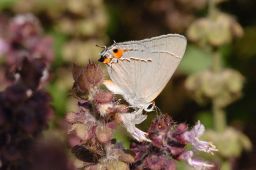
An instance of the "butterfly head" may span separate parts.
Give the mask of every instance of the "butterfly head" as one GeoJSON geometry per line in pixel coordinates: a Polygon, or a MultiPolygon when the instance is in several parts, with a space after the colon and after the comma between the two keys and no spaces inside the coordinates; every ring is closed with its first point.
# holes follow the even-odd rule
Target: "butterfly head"
{"type": "Polygon", "coordinates": [[[113,45],[109,47],[105,47],[103,51],[98,55],[100,55],[100,59],[97,61],[105,63],[106,64],[110,64],[114,62],[118,62],[116,61],[121,58],[123,56],[124,50],[116,45],[116,43],[113,44],[113,45]]]}

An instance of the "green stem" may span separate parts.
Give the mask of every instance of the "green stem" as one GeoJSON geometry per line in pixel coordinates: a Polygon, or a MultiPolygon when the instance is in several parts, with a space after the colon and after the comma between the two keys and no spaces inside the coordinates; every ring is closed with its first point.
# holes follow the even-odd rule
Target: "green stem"
{"type": "Polygon", "coordinates": [[[218,10],[214,1],[215,0],[208,0],[208,14],[209,18],[213,18],[215,15],[215,14],[218,10]]]}
{"type": "Polygon", "coordinates": [[[223,132],[225,130],[226,126],[226,117],[225,113],[223,109],[217,106],[218,105],[214,103],[216,102],[213,102],[213,106],[214,122],[215,130],[219,132],[223,132]]]}
{"type": "MultiPolygon", "coordinates": [[[[215,130],[219,132],[221,132],[225,130],[226,124],[226,116],[224,111],[222,107],[220,107],[216,102],[214,98],[213,101],[213,111],[215,130]]],[[[216,48],[213,52],[213,56],[212,69],[214,73],[217,73],[221,71],[222,69],[221,55],[220,54],[216,48]]]]}
{"type": "Polygon", "coordinates": [[[214,52],[213,50],[212,62],[212,66],[213,72],[219,72],[221,70],[222,66],[221,57],[220,53],[216,50],[214,52]]]}

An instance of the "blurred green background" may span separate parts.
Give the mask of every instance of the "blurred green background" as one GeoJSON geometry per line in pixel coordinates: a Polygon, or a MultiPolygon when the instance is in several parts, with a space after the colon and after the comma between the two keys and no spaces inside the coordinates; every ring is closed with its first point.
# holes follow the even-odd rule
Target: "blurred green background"
{"type": "Polygon", "coordinates": [[[50,82],[47,86],[47,90],[51,93],[53,100],[52,104],[55,111],[55,118],[51,123],[51,128],[56,128],[59,120],[63,120],[65,113],[76,110],[76,100],[69,94],[73,84],[71,68],[73,62],[83,65],[99,58],[98,53],[102,50],[95,45],[110,45],[113,41],[120,42],[128,40],[137,40],[158,35],[170,33],[179,33],[187,36],[189,41],[187,50],[181,64],[172,79],[156,101],[158,107],[164,112],[170,113],[177,122],[186,122],[192,125],[199,119],[205,124],[209,131],[206,137],[212,139],[221,152],[216,157],[222,164],[221,169],[232,169],[243,170],[256,169],[256,150],[253,146],[256,142],[256,112],[254,107],[256,103],[256,14],[256,0],[250,0],[118,0],[0,0],[0,18],[9,18],[21,13],[31,13],[38,17],[46,34],[51,35],[54,40],[55,59],[50,69],[50,82]],[[225,140],[218,141],[223,135],[225,140]],[[226,112],[220,115],[218,118],[218,112],[226,112]],[[225,146],[227,141],[231,147],[225,146]]]}

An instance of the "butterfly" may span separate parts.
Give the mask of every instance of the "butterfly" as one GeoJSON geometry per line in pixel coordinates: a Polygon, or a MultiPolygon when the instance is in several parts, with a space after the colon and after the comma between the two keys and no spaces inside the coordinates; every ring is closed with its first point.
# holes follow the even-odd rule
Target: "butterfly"
{"type": "Polygon", "coordinates": [[[122,95],[125,100],[129,103],[130,107],[134,108],[134,111],[129,113],[124,113],[121,115],[121,119],[128,132],[138,141],[150,141],[146,136],[148,134],[140,130],[134,125],[139,124],[145,120],[147,116],[143,114],[143,111],[149,112],[155,109],[154,100],[161,92],[164,88],[174,73],[184,54],[186,49],[187,41],[184,36],[177,34],[168,34],[142,40],[117,43],[115,43],[101,52],[99,61],[106,64],[111,81],[109,80],[105,81],[104,83],[107,88],[114,93],[122,95]]]}

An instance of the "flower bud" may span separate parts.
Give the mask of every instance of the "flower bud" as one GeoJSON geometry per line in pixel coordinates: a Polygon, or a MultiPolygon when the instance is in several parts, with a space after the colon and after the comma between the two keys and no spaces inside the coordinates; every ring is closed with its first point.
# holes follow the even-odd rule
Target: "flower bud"
{"type": "Polygon", "coordinates": [[[75,65],[73,67],[72,73],[73,71],[74,84],[73,88],[74,88],[76,92],[80,93],[84,93],[88,91],[92,88],[99,85],[102,82],[103,78],[103,73],[99,66],[95,64],[89,64],[85,67],[83,67],[75,65]]]}
{"type": "Polygon", "coordinates": [[[68,141],[70,146],[73,147],[77,145],[80,145],[81,144],[81,140],[78,136],[73,133],[69,134],[69,136],[68,141]]]}
{"type": "Polygon", "coordinates": [[[129,107],[127,105],[121,104],[119,104],[115,106],[116,112],[121,113],[127,113],[129,111],[129,107]]]}
{"type": "Polygon", "coordinates": [[[106,165],[105,165],[107,170],[116,170],[117,168],[117,166],[119,170],[129,170],[129,165],[121,161],[115,160],[113,160],[108,162],[107,161],[106,165]]]}
{"type": "Polygon", "coordinates": [[[175,162],[173,160],[169,159],[164,156],[160,155],[161,156],[157,155],[152,155],[148,156],[145,160],[145,164],[144,166],[149,169],[155,169],[159,170],[162,169],[174,170],[176,169],[175,162]]]}
{"type": "Polygon", "coordinates": [[[106,143],[110,141],[113,137],[113,133],[112,129],[108,127],[103,125],[100,125],[96,127],[96,129],[95,133],[97,138],[99,142],[104,143],[106,143]]]}
{"type": "Polygon", "coordinates": [[[121,150],[120,149],[119,156],[119,160],[120,160],[126,163],[130,163],[129,164],[134,162],[135,161],[134,157],[130,154],[126,153],[121,150]]]}
{"type": "Polygon", "coordinates": [[[243,85],[244,79],[242,75],[238,72],[234,70],[230,69],[225,69],[218,72],[214,72],[211,70],[207,70],[190,76],[186,81],[186,87],[191,93],[193,98],[199,103],[203,103],[210,100],[214,100],[215,104],[216,104],[220,107],[224,107],[231,103],[237,99],[241,96],[241,92],[243,85]]]}
{"type": "Polygon", "coordinates": [[[113,98],[113,94],[109,92],[105,92],[101,91],[97,93],[94,97],[95,102],[101,104],[109,103],[112,102],[113,98]]]}
{"type": "Polygon", "coordinates": [[[88,64],[85,69],[86,80],[87,80],[89,85],[92,86],[96,86],[100,84],[103,80],[103,73],[99,66],[96,64],[88,64]]]}
{"type": "Polygon", "coordinates": [[[105,104],[101,104],[97,106],[97,108],[101,116],[103,117],[108,116],[111,112],[112,114],[112,109],[110,108],[113,108],[113,104],[112,103],[109,103],[105,104]]]}
{"type": "Polygon", "coordinates": [[[233,39],[237,37],[241,37],[243,34],[243,30],[241,26],[238,23],[232,16],[220,12],[218,13],[217,13],[215,17],[208,18],[202,18],[197,20],[193,23],[191,25],[188,30],[187,35],[188,33],[188,38],[202,45],[206,45],[204,44],[207,43],[213,46],[217,46],[217,47],[227,43],[230,43],[233,39]]]}
{"type": "Polygon", "coordinates": [[[65,118],[68,123],[75,123],[76,119],[76,113],[72,112],[68,113],[67,113],[65,118]]]}
{"type": "Polygon", "coordinates": [[[72,125],[72,129],[74,129],[76,134],[79,138],[83,140],[87,140],[93,136],[93,134],[91,130],[91,128],[90,128],[84,124],[80,123],[77,123],[72,125]]]}

